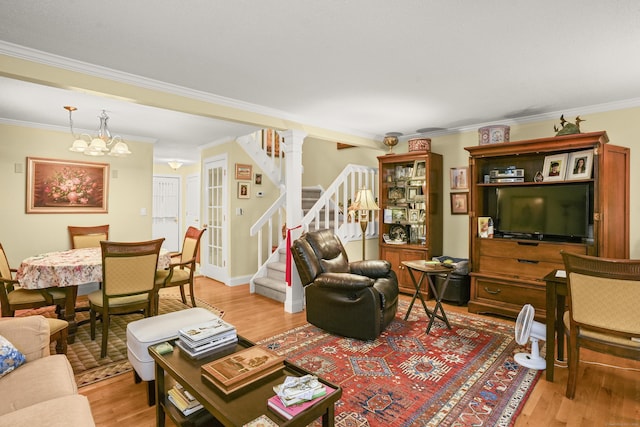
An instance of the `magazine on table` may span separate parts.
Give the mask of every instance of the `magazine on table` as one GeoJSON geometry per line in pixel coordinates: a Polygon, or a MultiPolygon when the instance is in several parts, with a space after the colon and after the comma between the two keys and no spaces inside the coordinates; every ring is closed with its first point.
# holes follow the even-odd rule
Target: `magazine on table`
{"type": "Polygon", "coordinates": [[[219,318],[209,321],[193,325],[179,330],[179,336],[189,342],[196,343],[206,339],[232,331],[235,333],[235,327],[219,318]]]}

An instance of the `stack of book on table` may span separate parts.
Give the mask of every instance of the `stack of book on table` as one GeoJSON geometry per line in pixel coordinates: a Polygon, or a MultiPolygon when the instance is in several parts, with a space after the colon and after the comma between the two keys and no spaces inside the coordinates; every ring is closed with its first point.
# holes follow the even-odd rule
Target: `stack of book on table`
{"type": "Polygon", "coordinates": [[[232,393],[256,381],[281,371],[284,366],[283,362],[285,358],[259,346],[252,346],[229,355],[202,365],[201,369],[202,377],[226,394],[232,393]]]}
{"type": "Polygon", "coordinates": [[[198,401],[186,390],[179,384],[175,384],[172,388],[168,390],[168,398],[174,406],[175,406],[186,416],[187,416],[203,408],[203,405],[198,401]]]}
{"type": "Polygon", "coordinates": [[[193,325],[179,330],[179,338],[176,342],[176,345],[191,358],[198,359],[202,358],[231,347],[235,347],[238,340],[235,327],[219,318],[210,321],[193,325]]]}
{"type": "Polygon", "coordinates": [[[306,375],[301,377],[286,377],[284,383],[274,386],[275,395],[268,399],[268,407],[274,412],[288,420],[302,412],[320,400],[326,395],[332,392],[334,389],[321,383],[316,376],[310,375],[306,375]]]}

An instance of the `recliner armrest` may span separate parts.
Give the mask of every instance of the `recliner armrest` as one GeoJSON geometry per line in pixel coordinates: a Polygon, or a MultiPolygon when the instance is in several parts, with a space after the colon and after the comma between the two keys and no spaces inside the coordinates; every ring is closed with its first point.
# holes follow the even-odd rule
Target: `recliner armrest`
{"type": "Polygon", "coordinates": [[[366,276],[372,278],[383,278],[388,277],[391,270],[391,263],[386,260],[364,260],[360,261],[354,261],[349,264],[350,272],[353,274],[366,276]]]}
{"type": "Polygon", "coordinates": [[[322,288],[328,288],[353,291],[367,288],[372,286],[375,281],[371,278],[364,276],[348,273],[322,273],[313,282],[314,285],[322,288]]]}

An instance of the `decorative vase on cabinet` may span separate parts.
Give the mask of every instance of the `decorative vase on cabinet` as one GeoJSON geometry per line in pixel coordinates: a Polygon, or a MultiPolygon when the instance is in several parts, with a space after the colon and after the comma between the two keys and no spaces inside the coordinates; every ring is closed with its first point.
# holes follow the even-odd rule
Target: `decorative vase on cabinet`
{"type": "MultiPolygon", "coordinates": [[[[398,277],[398,283],[401,292],[413,294],[415,289],[408,272],[401,261],[421,259],[429,260],[433,257],[442,255],[442,246],[443,236],[442,227],[443,211],[442,156],[436,153],[423,151],[401,154],[379,156],[379,204],[380,208],[379,215],[380,232],[379,237],[379,258],[389,260],[398,277]]],[[[423,288],[424,295],[428,294],[427,289],[423,288]]]]}

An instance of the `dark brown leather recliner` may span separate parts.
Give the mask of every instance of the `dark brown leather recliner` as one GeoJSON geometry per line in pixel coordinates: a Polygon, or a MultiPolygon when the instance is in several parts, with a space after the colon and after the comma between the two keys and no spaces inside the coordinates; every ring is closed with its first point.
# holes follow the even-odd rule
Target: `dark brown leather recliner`
{"type": "Polygon", "coordinates": [[[374,340],[394,318],[397,310],[399,292],[397,278],[388,260],[369,260],[350,262],[339,238],[330,229],[305,233],[293,243],[291,250],[302,283],[305,287],[305,295],[307,318],[308,322],[322,329],[337,335],[364,340],[374,340]]]}

